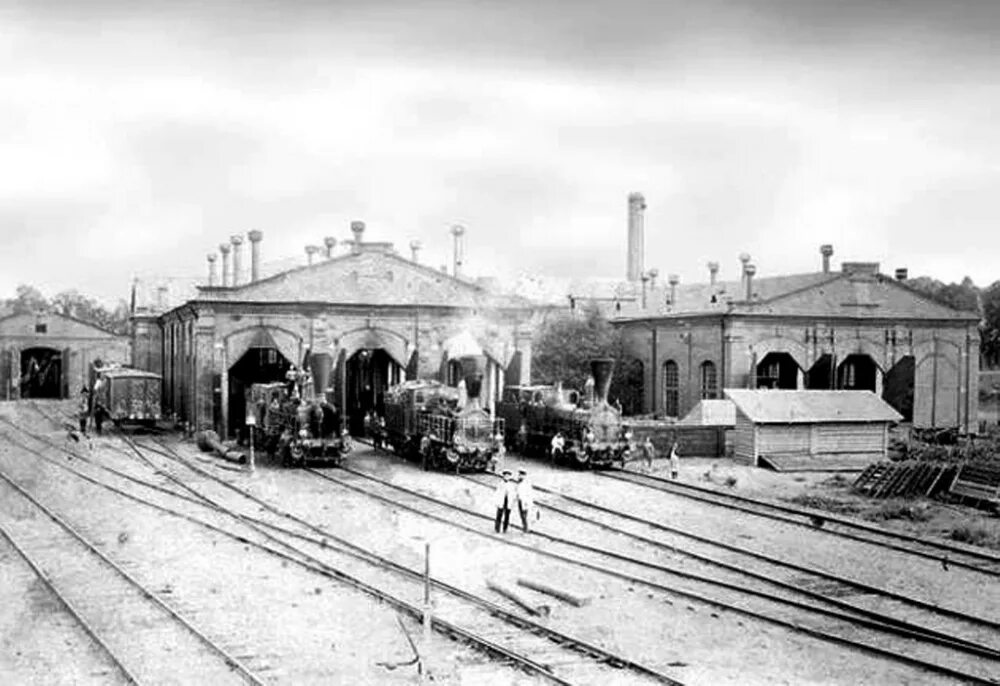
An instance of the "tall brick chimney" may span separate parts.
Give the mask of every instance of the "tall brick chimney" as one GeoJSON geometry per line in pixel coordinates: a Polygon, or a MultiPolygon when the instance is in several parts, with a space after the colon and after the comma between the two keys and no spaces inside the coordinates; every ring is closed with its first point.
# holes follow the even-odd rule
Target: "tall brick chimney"
{"type": "Polygon", "coordinates": [[[634,191],[628,197],[628,227],[627,250],[627,281],[636,282],[640,280],[644,269],[644,211],[647,207],[643,194],[634,191]]]}
{"type": "Polygon", "coordinates": [[[363,241],[363,236],[365,229],[365,223],[362,221],[351,221],[351,230],[354,236],[354,239],[352,245],[352,254],[361,254],[361,245],[363,241]]]}
{"type": "Polygon", "coordinates": [[[232,272],[232,286],[239,286],[242,278],[242,246],[243,240],[242,235],[232,235],[230,239],[233,247],[232,272]]]}
{"type": "Polygon", "coordinates": [[[232,247],[230,243],[223,243],[218,247],[222,256],[222,286],[227,287],[231,286],[229,266],[229,254],[232,247]]]}
{"type": "Polygon", "coordinates": [[[252,230],[246,233],[251,245],[251,264],[250,281],[255,282],[259,280],[260,276],[260,246],[263,235],[262,231],[258,230],[252,230]]]}
{"type": "Polygon", "coordinates": [[[719,263],[715,261],[707,262],[710,278],[710,285],[716,285],[719,268],[720,267],[719,263]]]}
{"type": "Polygon", "coordinates": [[[422,243],[418,240],[411,240],[409,245],[411,252],[411,260],[414,262],[418,262],[418,258],[419,252],[422,248],[422,243]]]}
{"type": "Polygon", "coordinates": [[[337,238],[328,236],[324,238],[325,254],[326,259],[331,259],[333,256],[333,251],[337,244],[337,238]]]}
{"type": "Polygon", "coordinates": [[[456,223],[451,228],[451,233],[454,239],[453,270],[453,274],[456,278],[461,275],[464,256],[464,242],[463,237],[465,233],[465,227],[456,223]]]}
{"type": "Polygon", "coordinates": [[[745,296],[747,301],[751,301],[753,297],[753,278],[756,272],[756,267],[752,264],[747,264],[744,269],[745,273],[745,296]]]}
{"type": "Polygon", "coordinates": [[[217,253],[210,253],[207,255],[208,269],[208,286],[212,287],[216,285],[216,280],[217,276],[216,271],[216,267],[217,253]]]}
{"type": "Polygon", "coordinates": [[[832,244],[825,244],[820,246],[820,252],[822,256],[822,273],[830,273],[830,259],[834,252],[832,244]]]}
{"type": "Polygon", "coordinates": [[[321,251],[320,247],[316,245],[306,245],[305,250],[307,257],[307,263],[309,266],[313,265],[315,255],[321,251]]]}

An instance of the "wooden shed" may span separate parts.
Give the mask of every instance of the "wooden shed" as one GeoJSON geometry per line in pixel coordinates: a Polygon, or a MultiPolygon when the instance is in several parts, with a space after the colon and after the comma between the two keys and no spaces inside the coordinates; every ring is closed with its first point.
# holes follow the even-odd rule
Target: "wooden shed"
{"type": "Polygon", "coordinates": [[[736,410],[736,427],[734,431],[734,456],[738,461],[756,466],[764,462],[777,469],[834,468],[857,468],[871,461],[885,459],[888,445],[888,429],[890,424],[900,421],[902,416],[875,394],[869,391],[793,390],[749,390],[727,389],[724,394],[734,402],[736,410]]]}

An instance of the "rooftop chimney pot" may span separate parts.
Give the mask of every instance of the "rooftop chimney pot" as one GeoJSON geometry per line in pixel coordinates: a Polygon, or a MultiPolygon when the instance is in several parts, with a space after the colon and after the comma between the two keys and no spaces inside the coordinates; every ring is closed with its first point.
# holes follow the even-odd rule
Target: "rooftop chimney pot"
{"type": "Polygon", "coordinates": [[[363,241],[363,235],[366,227],[364,221],[352,221],[350,226],[354,237],[352,245],[352,254],[359,254],[361,251],[361,245],[363,241]]]}
{"type": "Polygon", "coordinates": [[[459,224],[456,224],[452,226],[450,231],[454,238],[453,273],[455,277],[461,276],[464,257],[464,244],[463,237],[466,231],[465,227],[459,224]]]}
{"type": "Polygon", "coordinates": [[[238,234],[231,236],[230,240],[233,246],[232,253],[232,286],[238,286],[242,277],[242,249],[243,237],[238,234]]]}
{"type": "Polygon", "coordinates": [[[422,248],[422,243],[418,240],[411,240],[409,245],[411,252],[411,258],[413,262],[418,262],[418,256],[419,252],[422,248]]]}
{"type": "Polygon", "coordinates": [[[222,286],[226,287],[231,286],[229,266],[229,254],[232,248],[231,244],[227,243],[223,243],[219,245],[219,250],[222,256],[222,286]]]}
{"type": "Polygon", "coordinates": [[[251,268],[250,281],[255,282],[259,280],[260,276],[260,246],[263,236],[262,230],[249,230],[247,236],[251,245],[251,268]]]}
{"type": "Polygon", "coordinates": [[[756,266],[752,264],[748,263],[744,269],[745,276],[746,300],[749,301],[753,299],[753,278],[756,273],[756,266]]]}
{"type": "Polygon", "coordinates": [[[216,285],[216,269],[217,253],[207,253],[208,269],[208,286],[213,287],[216,285]]]}
{"type": "Polygon", "coordinates": [[[715,261],[712,261],[707,263],[708,270],[710,275],[710,284],[714,286],[716,284],[718,272],[720,267],[719,263],[715,261]]]}
{"type": "Polygon", "coordinates": [[[327,259],[331,259],[333,255],[333,251],[337,244],[337,238],[328,236],[324,238],[325,254],[327,259]]]}
{"type": "Polygon", "coordinates": [[[307,264],[311,266],[313,264],[315,255],[322,249],[318,246],[314,245],[305,245],[305,250],[307,257],[307,264]]]}
{"type": "Polygon", "coordinates": [[[822,256],[822,269],[823,273],[830,273],[830,259],[834,252],[832,244],[825,244],[820,246],[820,252],[822,256]]]}
{"type": "Polygon", "coordinates": [[[643,274],[644,258],[644,212],[647,207],[644,197],[641,193],[635,192],[629,194],[628,199],[627,255],[627,281],[636,282],[640,280],[643,274]]]}

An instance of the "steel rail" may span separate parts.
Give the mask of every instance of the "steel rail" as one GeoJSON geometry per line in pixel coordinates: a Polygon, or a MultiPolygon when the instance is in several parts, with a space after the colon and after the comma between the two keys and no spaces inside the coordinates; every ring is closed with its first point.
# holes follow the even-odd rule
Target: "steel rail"
{"type": "Polygon", "coordinates": [[[126,666],[98,634],[78,609],[60,592],[51,579],[18,543],[2,524],[0,524],[0,533],[59,602],[77,622],[94,642],[110,659],[118,671],[122,673],[128,683],[139,685],[142,683],[126,666]]]}
{"type": "MultiPolygon", "coordinates": [[[[870,595],[879,596],[946,617],[999,630],[1000,622],[995,621],[931,603],[822,570],[794,563],[672,526],[626,513],[534,484],[534,488],[541,492],[550,494],[569,502],[664,532],[680,536],[801,573],[808,574],[852,588],[870,595]]],[[[913,628],[921,628],[914,624],[856,606],[847,602],[751,571],[744,567],[637,534],[615,526],[595,521],[547,502],[538,501],[545,505],[547,509],[609,531],[725,569],[812,597],[845,609],[860,612],[874,618],[879,618],[913,628]]],[[[491,487],[469,475],[459,475],[464,479],[485,488],[491,487]]],[[[939,635],[954,638],[948,634],[930,629],[922,629],[939,635]]],[[[999,657],[1000,651],[995,651],[999,657]]]]}
{"type": "MultiPolygon", "coordinates": [[[[616,668],[626,667],[673,686],[683,686],[681,682],[651,668],[577,638],[514,614],[490,601],[434,578],[433,583],[436,587],[480,606],[489,613],[518,628],[553,641],[563,647],[580,653],[616,668]]],[[[81,457],[81,461],[143,486],[208,509],[218,514],[228,515],[244,523],[248,521],[311,543],[325,549],[329,549],[328,537],[353,550],[336,550],[374,565],[389,566],[398,572],[416,580],[423,580],[423,573],[406,567],[351,543],[289,513],[286,514],[303,525],[318,531],[324,538],[317,539],[251,516],[236,513],[230,509],[165,488],[81,457]]],[[[39,457],[89,482],[146,506],[176,516],[297,563],[315,571],[320,567],[334,573],[339,571],[321,560],[278,539],[273,539],[305,558],[307,562],[192,516],[164,506],[156,504],[110,485],[39,453],[39,457]]],[[[540,667],[529,658],[526,664],[519,655],[485,640],[489,652],[497,653],[535,671],[540,667]]],[[[566,683],[542,665],[540,675],[559,683],[566,683]]],[[[238,489],[241,494],[273,510],[270,504],[238,489]]],[[[478,642],[474,634],[463,629],[461,637],[474,643],[478,642]]],[[[414,611],[418,620],[422,615],[422,611],[418,607],[414,611]]],[[[35,453],[31,448],[15,442],[22,449],[35,453]]],[[[444,633],[456,634],[449,625],[444,633]]]]}
{"type": "Polygon", "coordinates": [[[263,682],[247,667],[200,631],[188,620],[176,610],[143,585],[130,574],[101,551],[67,522],[27,491],[4,471],[0,469],[0,479],[6,482],[85,547],[91,553],[95,555],[127,581],[143,595],[170,615],[210,649],[224,659],[229,666],[242,674],[249,682],[259,686],[265,686],[263,682]]]}
{"type": "Polygon", "coordinates": [[[892,543],[877,541],[844,531],[824,527],[818,528],[795,517],[811,518],[818,517],[827,522],[867,532],[871,534],[935,548],[953,555],[959,555],[977,559],[989,563],[1000,563],[1000,556],[989,552],[972,550],[923,537],[913,536],[842,517],[824,511],[793,507],[653,476],[618,468],[594,473],[599,476],[626,482],[708,503],[806,527],[812,530],[878,545],[940,562],[944,559],[950,564],[994,576],[1000,576],[1000,570],[978,566],[973,563],[892,543]],[[762,511],[754,507],[774,510],[781,513],[762,511]],[[737,502],[733,503],[720,502],[720,498],[737,502]]]}
{"type": "MultiPolygon", "coordinates": [[[[499,538],[489,533],[422,510],[310,468],[304,470],[346,488],[436,521],[474,533],[480,536],[541,555],[579,566],[663,592],[747,616],[822,640],[846,646],[906,664],[974,683],[993,684],[997,682],[949,667],[850,639],[738,606],[693,592],[675,589],[656,582],[516,541],[499,538]]],[[[340,470],[352,473],[420,498],[435,501],[431,497],[342,466],[340,470]]],[[[923,637],[907,637],[905,632],[892,625],[878,625],[875,629],[920,641],[923,637]]],[[[614,557],[615,555],[583,544],[568,542],[571,546],[614,557]]],[[[685,577],[684,573],[653,565],[668,573],[685,577]]],[[[557,542],[564,542],[557,538],[535,532],[536,534],[557,542]]],[[[621,556],[627,561],[645,566],[649,564],[621,556]]],[[[962,652],[966,652],[962,646],[944,646],[962,652]]],[[[469,513],[478,518],[491,519],[478,513],[469,513]]],[[[463,509],[447,503],[440,503],[452,509],[463,509]]],[[[745,589],[736,587],[739,592],[747,593],[745,589]]],[[[779,598],[785,605],[791,602],[779,598]]],[[[861,623],[855,618],[848,618],[856,623],[861,623]]],[[[807,605],[806,610],[815,610],[807,605]]],[[[750,594],[758,595],[759,591],[750,594]]],[[[927,642],[937,642],[932,639],[927,642]]]]}

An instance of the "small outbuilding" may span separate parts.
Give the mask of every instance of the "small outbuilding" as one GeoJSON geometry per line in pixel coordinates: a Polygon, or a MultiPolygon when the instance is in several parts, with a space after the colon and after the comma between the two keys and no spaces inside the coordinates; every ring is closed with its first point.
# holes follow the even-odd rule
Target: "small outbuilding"
{"type": "Polygon", "coordinates": [[[724,394],[735,404],[734,456],[738,461],[755,466],[763,464],[784,471],[799,469],[820,470],[859,469],[869,462],[886,458],[889,425],[902,420],[902,416],[874,393],[866,391],[794,390],[749,390],[727,389],[724,394]]]}

